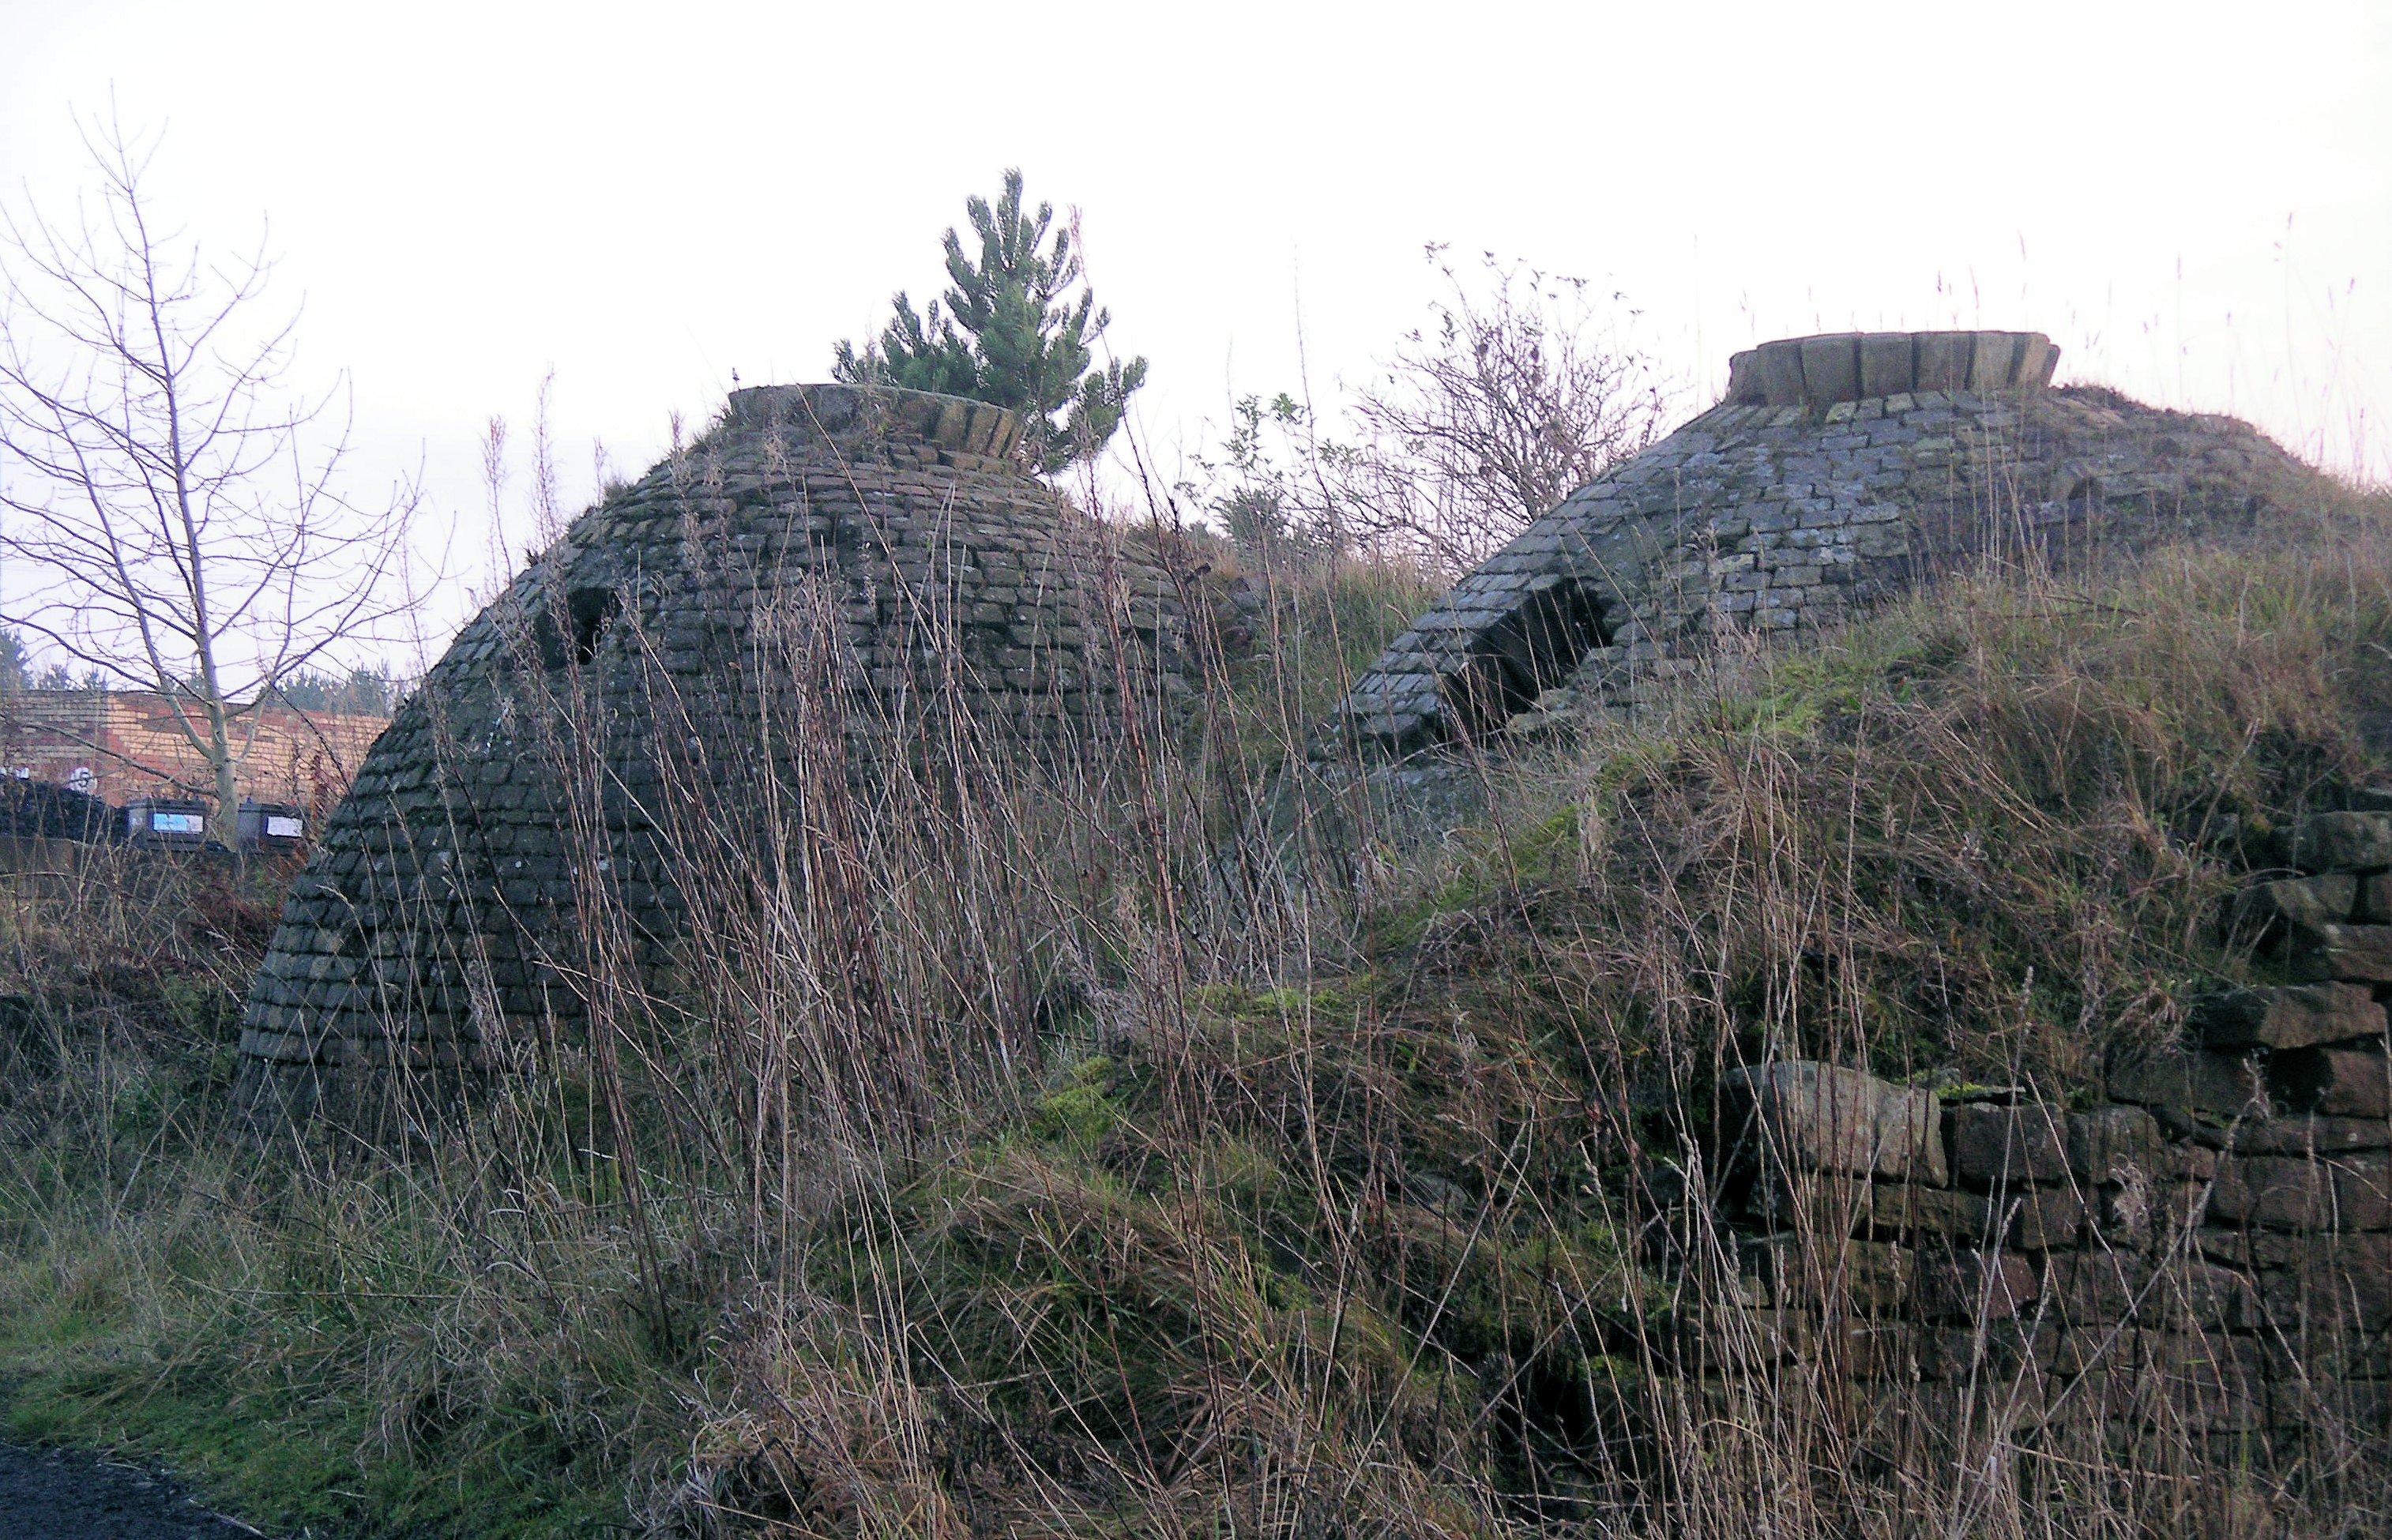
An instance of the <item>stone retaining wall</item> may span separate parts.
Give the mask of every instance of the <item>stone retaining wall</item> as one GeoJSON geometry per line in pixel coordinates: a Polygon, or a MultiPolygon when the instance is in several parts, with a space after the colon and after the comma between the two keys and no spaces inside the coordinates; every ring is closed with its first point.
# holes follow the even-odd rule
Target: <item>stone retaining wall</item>
{"type": "Polygon", "coordinates": [[[1781,1061],[1731,1073],[1722,1089],[1741,1264],[1737,1305],[1705,1324],[1713,1364],[1808,1361],[1861,1380],[1993,1405],[2016,1428],[2128,1445],[2160,1431],[2198,1440],[2383,1439],[2392,1418],[2392,1085],[2384,997],[2392,994],[2392,812],[2351,811],[2309,817],[2284,841],[2292,874],[2240,893],[2224,922],[2264,949],[2261,965],[2289,980],[2219,992],[2196,1003],[2184,1046],[2110,1067],[2100,1095],[2065,1106],[1999,1090],[1940,1095],[1829,1065],[1781,1061]]]}

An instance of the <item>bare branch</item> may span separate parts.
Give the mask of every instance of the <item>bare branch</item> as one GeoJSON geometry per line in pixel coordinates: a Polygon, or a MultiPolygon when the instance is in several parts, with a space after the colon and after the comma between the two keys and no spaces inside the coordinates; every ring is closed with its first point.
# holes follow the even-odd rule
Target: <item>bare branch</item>
{"type": "Polygon", "coordinates": [[[404,622],[412,494],[404,489],[378,506],[351,501],[338,488],[350,424],[344,380],[314,394],[291,389],[297,314],[265,310],[272,272],[263,228],[256,247],[219,263],[194,239],[162,226],[146,183],[161,140],[128,134],[111,118],[78,123],[95,175],[95,194],[61,221],[36,208],[0,213],[0,595],[8,622],[107,677],[161,692],[181,733],[214,769],[220,800],[237,796],[235,770],[250,746],[235,730],[288,677],[404,622]]]}
{"type": "Polygon", "coordinates": [[[1617,318],[1590,303],[1584,283],[1486,257],[1483,284],[1476,292],[1432,247],[1450,296],[1434,307],[1432,324],[1407,336],[1386,377],[1358,393],[1353,414],[1364,432],[1364,447],[1346,470],[1340,499],[1358,538],[1417,546],[1450,568],[1473,565],[1578,486],[1655,442],[1666,420],[1667,401],[1654,361],[1622,337],[1617,318]]]}

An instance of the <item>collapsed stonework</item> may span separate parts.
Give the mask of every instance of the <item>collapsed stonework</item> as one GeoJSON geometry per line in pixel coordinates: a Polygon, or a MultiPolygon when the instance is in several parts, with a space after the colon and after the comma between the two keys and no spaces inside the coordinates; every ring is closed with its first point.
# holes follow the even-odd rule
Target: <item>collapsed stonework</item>
{"type": "Polygon", "coordinates": [[[2097,388],[2049,388],[2058,352],[2042,334],[2000,332],[1840,334],[1772,343],[1732,359],[1726,398],[1665,439],[1569,496],[1462,578],[1364,672],[1332,715],[1323,741],[1396,756],[1537,727],[1566,715],[1633,709],[1726,632],[1799,635],[1836,626],[1870,602],[1984,553],[2094,555],[2167,533],[2256,517],[2277,491],[2315,474],[2245,423],[2159,410],[2097,388]]]}
{"type": "Polygon", "coordinates": [[[736,391],[719,427],[585,514],[462,632],[367,757],[293,889],[243,1017],[240,1100],[305,1109],[379,1067],[452,1072],[480,1064],[509,1024],[568,1022],[584,1012],[583,948],[630,949],[642,970],[668,967],[685,912],[662,840],[676,797],[705,837],[733,837],[765,815],[722,793],[739,776],[747,796],[807,757],[864,777],[959,718],[1048,757],[1109,728],[1128,689],[1155,699],[1181,689],[1183,631],[1172,580],[1154,557],[1072,510],[1017,459],[1020,420],[990,405],[913,392],[823,385],[736,391]],[[579,935],[588,895],[601,890],[630,921],[629,934],[579,935]],[[761,714],[806,730],[774,744],[754,726],[761,714]]]}
{"type": "Polygon", "coordinates": [[[2154,1436],[2191,1436],[2230,1455],[2239,1440],[2266,1437],[2282,1456],[2382,1436],[2392,1424],[2392,1071],[2383,996],[2392,995],[2392,812],[2347,811],[2312,816],[2295,828],[2286,855],[2299,874],[2256,885],[2236,897],[2229,931],[2259,943],[2263,965],[2301,982],[2233,990],[2193,1003],[2190,1046],[2109,1065],[2100,1098],[2058,1106],[2020,1090],[1971,1088],[1943,1095],[1827,1064],[1780,1061],[1732,1073],[1722,1086],[1729,1221],[1741,1231],[1742,1275],[1734,1299],[1703,1324],[1697,1356],[1712,1364],[1812,1363],[1925,1400],[1954,1427],[1990,1415],[2005,1433],[2126,1451],[2154,1436]]]}

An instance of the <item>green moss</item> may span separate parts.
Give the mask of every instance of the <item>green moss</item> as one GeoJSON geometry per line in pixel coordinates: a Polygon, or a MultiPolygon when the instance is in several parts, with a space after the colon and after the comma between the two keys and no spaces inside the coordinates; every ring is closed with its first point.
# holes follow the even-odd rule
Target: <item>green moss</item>
{"type": "Polygon", "coordinates": [[[1112,1130],[1119,1121],[1119,1113],[1100,1085],[1072,1084],[1051,1092],[1039,1101],[1036,1111],[1036,1126],[1043,1138],[1068,1138],[1085,1144],[1094,1144],[1112,1130]]]}
{"type": "Polygon", "coordinates": [[[257,1384],[231,1352],[202,1332],[176,1343],[172,1357],[159,1358],[118,1301],[96,1310],[89,1301],[38,1323],[16,1317],[0,1341],[0,1367],[9,1383],[0,1424],[15,1441],[64,1443],[132,1454],[167,1465],[223,1507],[279,1532],[330,1531],[360,1538],[518,1535],[529,1540],[603,1534],[619,1528],[625,1508],[621,1480],[578,1458],[567,1437],[529,1404],[439,1429],[417,1417],[399,1447],[385,1446],[387,1406],[302,1375],[280,1384],[257,1384]]]}

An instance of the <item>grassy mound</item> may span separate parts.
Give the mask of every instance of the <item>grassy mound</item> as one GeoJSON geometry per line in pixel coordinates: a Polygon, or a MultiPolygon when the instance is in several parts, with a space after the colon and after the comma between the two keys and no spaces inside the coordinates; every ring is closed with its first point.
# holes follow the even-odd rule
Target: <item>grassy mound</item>
{"type": "MultiPolygon", "coordinates": [[[[2216,1472],[2188,1449],[2086,1472],[2012,1450],[1982,1466],[1901,1462],[1777,1370],[1697,1381],[1680,1372],[1684,1324],[1733,1283],[1733,1255],[1699,1219],[1722,1068],[1772,1055],[1828,1057],[1923,1083],[2033,1084],[2058,1100],[2094,1093],[2107,1054],[2168,1038],[2190,991],[2253,970],[2214,935],[2214,907],[2290,815],[2346,802],[2392,771],[2392,510],[2352,498],[2232,550],[2176,548],[2091,585],[2008,571],[1958,580],[1800,653],[1723,652],[1673,709],[1489,774],[1494,819],[1431,851],[1380,852],[1368,889],[1237,887],[1221,850],[1242,785],[1222,764],[1294,744],[1331,686],[1264,672],[1284,635],[1222,679],[1223,750],[1132,794],[998,796],[921,814],[901,853],[863,851],[879,994],[858,991],[817,918],[781,922],[726,886],[710,969],[520,1061],[469,1116],[370,1151],[321,1132],[257,1146],[214,1122],[243,940],[172,926],[126,969],[55,903],[17,915],[10,958],[47,1059],[8,1089],[0,1332],[14,1432],[135,1447],[180,1462],[262,1520],[376,1534],[2161,1534],[2256,1503],[2320,1534],[2384,1523],[2382,1464],[2216,1472]],[[1043,818],[1072,820],[1057,868],[1017,885],[987,855],[1043,818]],[[973,983],[992,957],[1027,985],[973,983]]],[[[1400,598],[1374,577],[1315,651],[1354,661],[1400,598]]]]}

